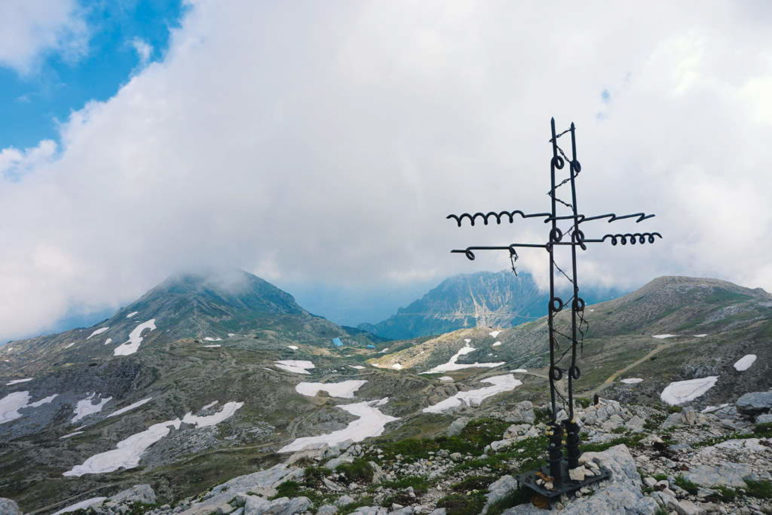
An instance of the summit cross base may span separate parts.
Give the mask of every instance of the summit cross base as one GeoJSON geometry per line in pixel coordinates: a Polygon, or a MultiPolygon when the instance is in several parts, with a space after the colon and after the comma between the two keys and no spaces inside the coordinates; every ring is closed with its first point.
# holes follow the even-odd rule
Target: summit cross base
{"type": "Polygon", "coordinates": [[[560,467],[562,480],[557,483],[554,477],[550,475],[550,466],[546,465],[538,470],[525,473],[519,476],[518,480],[520,484],[527,487],[536,493],[546,498],[551,503],[560,498],[560,496],[573,493],[583,488],[607,479],[611,478],[611,472],[605,469],[600,469],[598,475],[586,477],[580,481],[574,481],[570,479],[568,461],[562,458],[559,463],[560,467]]]}

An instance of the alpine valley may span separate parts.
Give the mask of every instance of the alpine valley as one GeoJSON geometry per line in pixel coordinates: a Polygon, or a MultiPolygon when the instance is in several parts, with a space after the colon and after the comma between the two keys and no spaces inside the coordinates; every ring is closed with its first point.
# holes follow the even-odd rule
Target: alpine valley
{"type": "MultiPolygon", "coordinates": [[[[354,329],[337,325],[300,307],[291,295],[253,275],[239,271],[172,277],[102,322],[90,327],[8,343],[0,348],[0,498],[0,513],[231,513],[235,514],[538,513],[545,506],[518,483],[517,474],[540,466],[545,460],[548,345],[544,295],[527,274],[490,273],[453,277],[386,321],[354,329]]],[[[617,292],[587,291],[577,417],[582,427],[583,475],[608,470],[612,477],[552,506],[567,513],[772,513],[772,294],[713,279],[662,276],[631,293],[613,299],[617,292]]],[[[564,311],[556,323],[568,324],[564,311]]]]}

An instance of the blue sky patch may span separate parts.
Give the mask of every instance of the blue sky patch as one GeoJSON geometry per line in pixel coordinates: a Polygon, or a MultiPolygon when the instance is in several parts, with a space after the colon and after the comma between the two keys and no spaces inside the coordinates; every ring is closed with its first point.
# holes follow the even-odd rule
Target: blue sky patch
{"type": "Polygon", "coordinates": [[[74,61],[55,53],[44,55],[40,67],[29,75],[21,76],[15,70],[0,66],[0,112],[3,122],[0,126],[0,149],[8,147],[25,148],[36,146],[42,139],[58,139],[57,124],[67,120],[71,112],[81,109],[89,100],[103,101],[112,97],[143,64],[137,47],[146,48],[140,42],[147,44],[152,50],[148,57],[151,62],[162,58],[169,44],[170,29],[178,26],[184,9],[180,0],[128,0],[117,2],[96,2],[82,3],[89,32],[88,52],[82,57],[74,61]]]}

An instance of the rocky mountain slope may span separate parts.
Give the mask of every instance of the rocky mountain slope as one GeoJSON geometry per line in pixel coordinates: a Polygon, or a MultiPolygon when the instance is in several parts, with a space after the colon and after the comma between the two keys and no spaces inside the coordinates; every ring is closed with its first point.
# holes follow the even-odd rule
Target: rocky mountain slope
{"type": "MultiPolygon", "coordinates": [[[[543,459],[545,410],[522,403],[542,404],[546,394],[544,320],[537,320],[508,330],[467,329],[431,338],[377,343],[306,312],[286,294],[251,276],[242,290],[205,277],[189,277],[166,282],[103,323],[91,328],[9,344],[0,351],[0,497],[14,498],[24,510],[47,514],[88,499],[101,498],[118,507],[126,504],[117,493],[145,483],[151,486],[156,513],[184,512],[203,513],[239,511],[245,513],[314,511],[333,501],[343,513],[361,506],[413,506],[413,513],[445,506],[450,514],[453,494],[476,499],[497,481],[543,459]],[[446,435],[467,427],[458,439],[446,435]],[[324,473],[319,466],[337,458],[324,473]],[[272,506],[274,495],[288,499],[272,506]],[[380,468],[361,466],[363,458],[380,468]],[[410,485],[414,496],[402,495],[410,485]],[[330,341],[340,337],[340,348],[330,341]]],[[[585,440],[601,443],[621,438],[647,420],[658,422],[646,430],[662,438],[674,430],[661,426],[673,408],[660,395],[674,383],[715,376],[715,381],[693,398],[677,402],[699,410],[736,400],[743,393],[770,389],[771,297],[764,292],[708,279],[662,278],[623,298],[588,307],[589,331],[581,364],[584,372],[578,386],[588,396],[597,389],[604,396],[636,404],[585,418],[585,440]]],[[[731,437],[736,432],[753,433],[759,413],[718,412],[711,417],[729,420],[716,435],[700,426],[706,419],[685,415],[679,423],[701,433],[693,438],[731,437]]],[[[151,499],[145,488],[122,498],[151,499]]],[[[629,441],[634,460],[638,449],[629,441]]],[[[500,487],[509,493],[511,481],[500,487]]],[[[641,451],[648,456],[653,443],[641,451]]]]}
{"type": "MultiPolygon", "coordinates": [[[[530,274],[521,271],[517,276],[508,270],[495,273],[485,272],[458,275],[449,278],[417,300],[382,322],[374,324],[362,324],[360,327],[382,337],[398,340],[446,333],[457,329],[481,327],[506,328],[530,321],[545,315],[548,298],[547,293],[540,291],[530,274]]],[[[617,297],[622,293],[613,289],[588,288],[583,294],[587,303],[593,303],[617,297]]]]}
{"type": "MultiPolygon", "coordinates": [[[[702,402],[724,402],[746,391],[749,384],[771,387],[770,372],[772,361],[772,296],[761,289],[749,289],[721,280],[681,277],[660,277],[634,292],[620,298],[586,307],[584,316],[588,324],[580,361],[582,377],[577,386],[587,394],[610,390],[625,399],[655,398],[663,386],[674,380],[696,377],[717,376],[719,388],[712,389],[702,402]],[[734,368],[735,362],[748,354],[756,356],[755,366],[740,372],[734,368]],[[628,385],[619,381],[631,377],[644,380],[628,385]]],[[[458,352],[457,364],[500,362],[511,368],[528,370],[523,375],[533,378],[545,377],[548,362],[547,317],[509,329],[492,331],[482,328],[458,331],[419,341],[398,351],[370,360],[375,366],[426,373],[447,362],[458,352]]],[[[570,312],[565,311],[558,314],[556,328],[568,333],[570,312]]]]}

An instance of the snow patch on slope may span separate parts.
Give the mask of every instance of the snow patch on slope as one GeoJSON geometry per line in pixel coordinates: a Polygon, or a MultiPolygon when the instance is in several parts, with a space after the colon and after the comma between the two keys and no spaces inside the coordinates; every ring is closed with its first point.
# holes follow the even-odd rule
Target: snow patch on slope
{"type": "Polygon", "coordinates": [[[753,364],[756,361],[757,357],[755,354],[747,354],[734,363],[734,368],[738,371],[744,371],[749,369],[753,364]]]}
{"type": "Polygon", "coordinates": [[[7,383],[6,382],[6,386],[10,386],[14,385],[28,382],[33,380],[35,378],[26,378],[22,379],[12,380],[7,383]]]}
{"type": "Polygon", "coordinates": [[[468,364],[458,364],[457,361],[460,356],[473,352],[476,349],[468,344],[469,340],[465,340],[466,344],[458,352],[452,356],[448,362],[421,373],[423,374],[427,374],[449,372],[469,368],[475,368],[479,367],[488,368],[493,368],[505,364],[505,362],[501,362],[481,363],[477,362],[468,364]]]}
{"type": "Polygon", "coordinates": [[[30,396],[28,391],[12,392],[1,399],[0,400],[0,425],[18,419],[23,415],[20,412],[21,409],[32,407],[38,407],[42,405],[50,403],[59,394],[54,394],[32,403],[30,403],[30,396]]]}
{"type": "Polygon", "coordinates": [[[319,391],[326,391],[331,397],[346,398],[353,399],[356,391],[368,381],[366,380],[349,380],[336,383],[320,383],[302,382],[296,385],[295,389],[299,394],[312,397],[316,395],[319,391]]]}
{"type": "Polygon", "coordinates": [[[312,362],[305,360],[279,360],[275,362],[275,366],[280,369],[288,372],[302,374],[309,374],[308,370],[316,368],[312,362]]]}
{"type": "Polygon", "coordinates": [[[100,412],[106,403],[110,401],[113,397],[109,397],[99,400],[96,405],[92,403],[97,393],[92,393],[87,397],[77,402],[76,406],[73,412],[74,416],[70,423],[74,423],[92,414],[100,412]]]}
{"type": "Polygon", "coordinates": [[[662,392],[660,396],[661,400],[671,405],[679,405],[693,400],[702,395],[716,384],[718,376],[709,376],[707,377],[675,382],[670,383],[662,392]]]}
{"type": "Polygon", "coordinates": [[[359,418],[349,423],[346,428],[326,434],[299,438],[277,451],[281,453],[293,452],[309,448],[319,448],[326,444],[332,446],[348,440],[359,442],[369,437],[380,436],[383,432],[386,424],[399,419],[382,413],[377,407],[385,404],[384,399],[377,401],[368,401],[345,405],[336,406],[359,418]]]}
{"type": "Polygon", "coordinates": [[[104,328],[99,328],[93,331],[86,339],[87,340],[94,336],[100,335],[110,329],[108,328],[110,327],[102,327],[104,328]]]}
{"type": "Polygon", "coordinates": [[[221,410],[213,415],[205,416],[196,416],[189,412],[183,417],[182,422],[188,424],[192,424],[199,428],[204,427],[209,427],[217,424],[233,416],[237,410],[241,408],[244,404],[243,402],[236,402],[232,401],[224,404],[221,410]]]}
{"type": "Polygon", "coordinates": [[[62,474],[66,476],[74,476],[79,477],[86,474],[94,474],[111,472],[122,468],[127,469],[138,467],[142,455],[148,448],[169,434],[172,428],[179,429],[183,422],[194,425],[198,428],[214,425],[232,416],[244,404],[240,402],[230,402],[225,404],[220,412],[210,416],[195,416],[190,413],[186,414],[182,421],[179,418],[154,424],[144,431],[132,435],[118,443],[115,449],[94,455],[86,460],[83,464],[75,466],[70,470],[62,474]]]}
{"type": "Polygon", "coordinates": [[[129,355],[135,353],[138,349],[143,340],[142,334],[145,329],[149,329],[151,331],[156,329],[155,320],[154,318],[139,325],[130,333],[128,341],[118,346],[114,350],[114,355],[129,355]]]}
{"type": "Polygon", "coordinates": [[[495,376],[483,379],[479,382],[491,384],[491,386],[474,390],[459,392],[455,395],[445,400],[423,409],[423,413],[437,413],[465,406],[478,406],[487,398],[502,392],[510,391],[523,383],[515,378],[512,374],[504,374],[506,375],[495,376]]]}
{"type": "Polygon", "coordinates": [[[137,408],[143,405],[152,400],[152,397],[149,397],[136,402],[125,407],[114,411],[112,413],[108,414],[106,418],[108,418],[121,415],[129,411],[137,408]]]}

